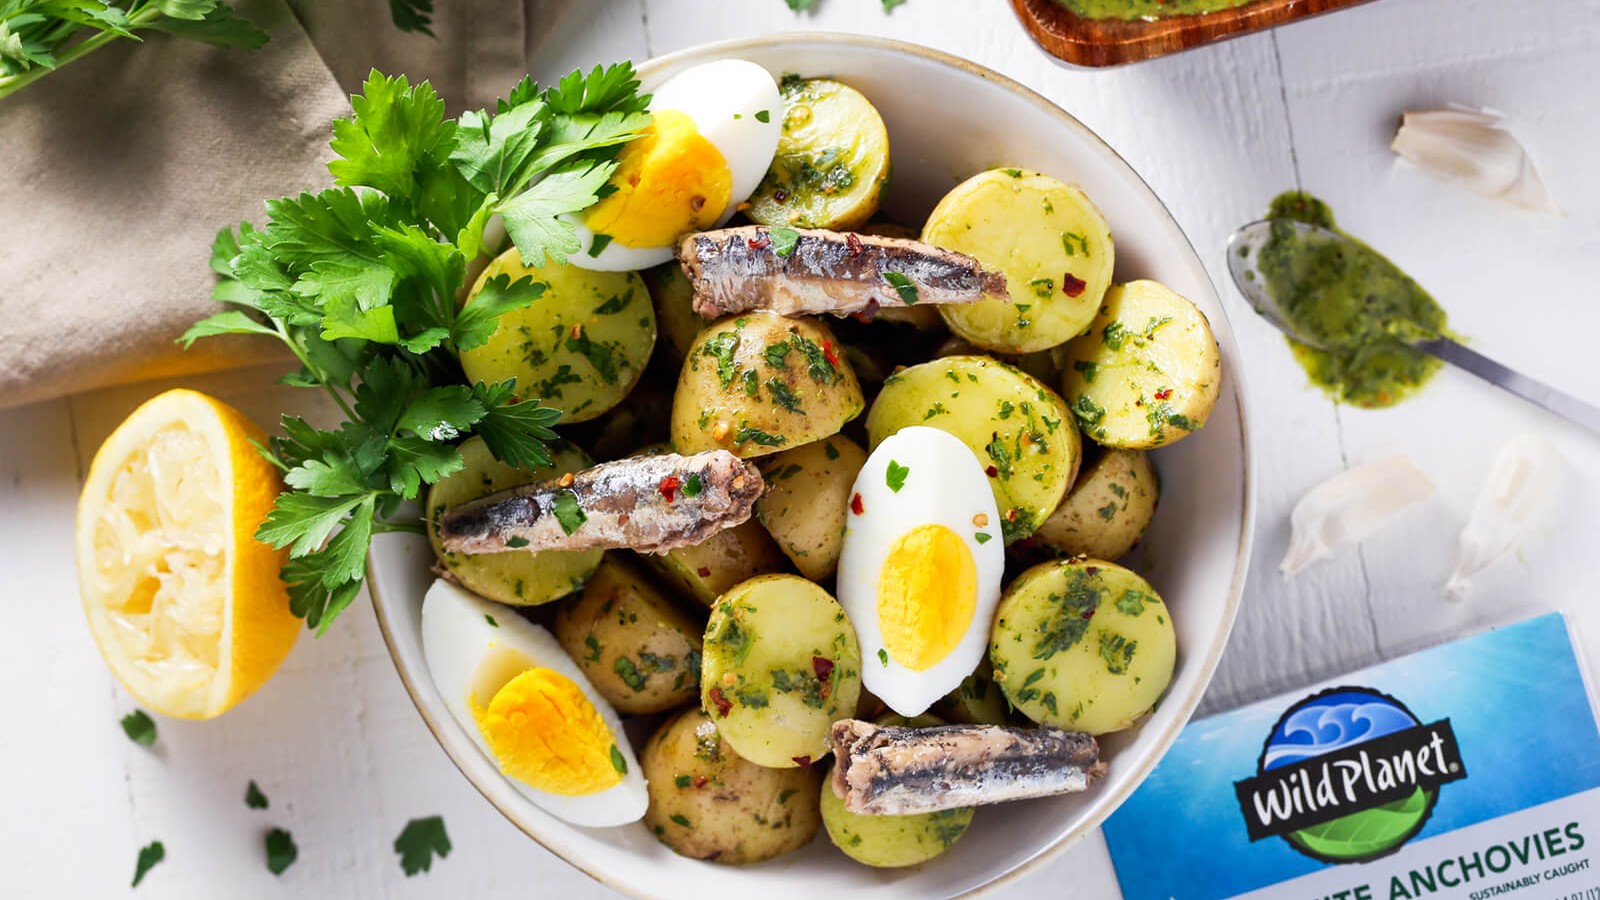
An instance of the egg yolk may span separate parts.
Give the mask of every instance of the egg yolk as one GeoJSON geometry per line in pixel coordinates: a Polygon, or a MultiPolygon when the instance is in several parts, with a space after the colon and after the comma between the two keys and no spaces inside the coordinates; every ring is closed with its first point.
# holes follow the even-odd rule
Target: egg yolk
{"type": "Polygon", "coordinates": [[[510,680],[496,692],[486,708],[478,705],[474,696],[472,706],[480,731],[504,773],[537,789],[556,795],[573,796],[595,794],[621,782],[623,773],[615,737],[591,701],[571,679],[550,669],[530,668],[510,680]]]}
{"type": "Polygon", "coordinates": [[[912,670],[923,671],[938,663],[954,649],[973,622],[977,593],[977,567],[970,548],[953,530],[939,524],[918,526],[900,537],[889,549],[878,579],[878,619],[887,652],[895,661],[912,670]]]}
{"type": "Polygon", "coordinates": [[[618,189],[590,209],[583,222],[594,233],[610,236],[616,243],[635,248],[669,246],[684,234],[712,227],[727,208],[731,195],[732,173],[719,149],[699,133],[692,119],[675,109],[655,112],[653,121],[640,137],[624,146],[610,184],[618,189]]]}

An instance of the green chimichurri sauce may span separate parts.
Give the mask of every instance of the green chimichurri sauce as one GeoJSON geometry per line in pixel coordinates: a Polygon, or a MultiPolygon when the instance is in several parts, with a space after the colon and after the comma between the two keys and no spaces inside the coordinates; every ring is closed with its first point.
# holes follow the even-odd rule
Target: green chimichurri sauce
{"type": "MultiPolygon", "coordinates": [[[[1418,284],[1386,258],[1364,244],[1303,235],[1286,225],[1274,227],[1271,237],[1258,253],[1257,268],[1292,329],[1318,347],[1288,338],[1293,353],[1313,381],[1339,401],[1366,408],[1391,406],[1421,387],[1441,365],[1438,360],[1408,346],[1407,342],[1448,333],[1446,313],[1418,284]]],[[[1275,222],[1300,221],[1337,231],[1330,207],[1304,192],[1287,192],[1273,200],[1267,217],[1275,222]]]]}
{"type": "Polygon", "coordinates": [[[1225,10],[1245,5],[1255,0],[1056,0],[1063,6],[1080,17],[1094,19],[1150,20],[1225,10]]]}

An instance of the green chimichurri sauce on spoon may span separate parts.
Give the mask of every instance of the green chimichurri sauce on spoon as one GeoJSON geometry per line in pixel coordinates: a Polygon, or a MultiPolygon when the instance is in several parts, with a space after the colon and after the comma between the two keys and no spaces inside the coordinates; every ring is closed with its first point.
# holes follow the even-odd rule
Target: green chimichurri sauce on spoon
{"type": "Polygon", "coordinates": [[[1413,343],[1447,334],[1447,315],[1426,291],[1384,256],[1337,230],[1332,212],[1325,203],[1303,192],[1288,192],[1275,199],[1269,211],[1270,235],[1259,251],[1255,266],[1285,325],[1292,351],[1313,381],[1341,402],[1367,408],[1389,407],[1420,388],[1440,367],[1439,360],[1413,347],[1413,343]],[[1318,226],[1316,230],[1295,228],[1296,221],[1318,226]]]}
{"type": "Polygon", "coordinates": [[[1294,354],[1313,381],[1339,401],[1367,408],[1389,407],[1422,386],[1439,368],[1446,361],[1600,434],[1600,408],[1526,377],[1456,342],[1448,331],[1446,312],[1411,278],[1375,250],[1337,230],[1329,206],[1305,193],[1289,192],[1274,199],[1267,219],[1243,227],[1229,239],[1228,266],[1237,286],[1255,310],[1285,333],[1294,354]]]}

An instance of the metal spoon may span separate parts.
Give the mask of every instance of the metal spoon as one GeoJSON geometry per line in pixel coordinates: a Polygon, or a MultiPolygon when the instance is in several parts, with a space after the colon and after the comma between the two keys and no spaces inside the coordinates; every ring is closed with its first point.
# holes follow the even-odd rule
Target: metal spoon
{"type": "MultiPolygon", "coordinates": [[[[1575,397],[1530,378],[1443,336],[1410,341],[1409,346],[1456,366],[1589,430],[1600,434],[1600,409],[1575,397]]],[[[1229,237],[1226,254],[1230,273],[1237,287],[1256,312],[1288,336],[1313,347],[1321,346],[1297,332],[1266,287],[1266,282],[1257,267],[1260,249],[1270,240],[1273,224],[1291,224],[1302,236],[1331,241],[1348,241],[1342,234],[1313,225],[1299,222],[1275,222],[1262,220],[1246,225],[1229,237]]]]}

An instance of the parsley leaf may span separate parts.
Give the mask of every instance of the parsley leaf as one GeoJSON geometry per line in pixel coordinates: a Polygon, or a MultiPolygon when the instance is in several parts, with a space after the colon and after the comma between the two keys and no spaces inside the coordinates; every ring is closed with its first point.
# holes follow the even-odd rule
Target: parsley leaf
{"type": "Polygon", "coordinates": [[[572,535],[587,521],[587,516],[579,503],[575,493],[568,490],[563,490],[555,493],[552,505],[552,510],[565,534],[572,535]]]}
{"type": "Polygon", "coordinates": [[[164,846],[161,841],[157,840],[140,849],[137,857],[136,868],[131,887],[137,888],[149,871],[156,865],[164,860],[165,856],[164,846]]]}
{"type": "Polygon", "coordinates": [[[907,477],[909,473],[909,467],[903,466],[891,459],[888,464],[886,475],[886,485],[893,493],[899,493],[904,486],[907,477]]]}
{"type": "Polygon", "coordinates": [[[433,0],[389,0],[391,18],[396,27],[403,31],[421,33],[434,36],[430,28],[434,11],[433,0]]]}
{"type": "Polygon", "coordinates": [[[264,839],[267,869],[276,876],[280,875],[296,861],[298,854],[298,849],[291,835],[288,831],[276,827],[268,831],[264,839]]]}
{"type": "Polygon", "coordinates": [[[557,217],[582,211],[595,203],[616,165],[610,162],[587,164],[580,160],[564,165],[501,207],[500,211],[506,230],[527,265],[543,265],[547,257],[557,263],[565,263],[568,255],[580,251],[583,247],[572,224],[557,217]]]}
{"type": "Polygon", "coordinates": [[[887,271],[883,273],[884,279],[894,288],[904,305],[914,305],[918,299],[918,289],[915,283],[904,274],[893,271],[887,271]]]}
{"type": "Polygon", "coordinates": [[[267,809],[269,805],[268,798],[260,789],[255,781],[251,780],[248,785],[245,797],[246,806],[252,809],[267,809]]]}
{"type": "Polygon", "coordinates": [[[152,746],[156,740],[157,734],[156,724],[146,712],[137,709],[121,719],[121,727],[129,739],[135,743],[147,747],[152,746]]]}
{"type": "Polygon", "coordinates": [[[768,231],[774,252],[781,257],[787,257],[792,254],[801,235],[798,230],[783,226],[772,226],[768,231]]]}
{"type": "Polygon", "coordinates": [[[401,866],[407,877],[430,870],[434,856],[441,858],[447,857],[452,849],[442,818],[438,815],[424,818],[410,820],[393,843],[393,850],[400,855],[401,866]]]}
{"type": "MultiPolygon", "coordinates": [[[[221,279],[213,296],[230,307],[195,324],[182,339],[186,346],[211,335],[241,333],[281,340],[301,363],[281,383],[326,390],[344,415],[341,425],[322,430],[290,417],[261,453],[284,471],[287,488],[256,532],[259,539],[290,554],[282,572],[293,612],[322,634],[360,592],[372,536],[386,531],[422,531],[422,524],[401,505],[465,465],[455,444],[473,434],[481,437],[497,461],[527,469],[546,465],[560,411],[540,402],[560,384],[470,383],[462,373],[458,355],[488,343],[505,314],[539,301],[548,286],[531,278],[496,275],[458,306],[472,259],[499,252],[483,231],[498,214],[526,263],[561,262],[579,247],[573,225],[558,218],[590,207],[608,191],[617,151],[649,124],[648,102],[629,63],[571,74],[546,90],[527,78],[494,108],[450,119],[432,85],[373,72],[332,133],[334,188],[267,201],[265,226],[241,225],[219,232],[208,260],[221,279]]],[[[569,343],[609,381],[617,374],[607,347],[575,335],[569,343]]],[[[426,30],[431,0],[396,0],[395,16],[413,30],[426,30]]],[[[216,0],[162,0],[200,22],[216,0]]]]}

